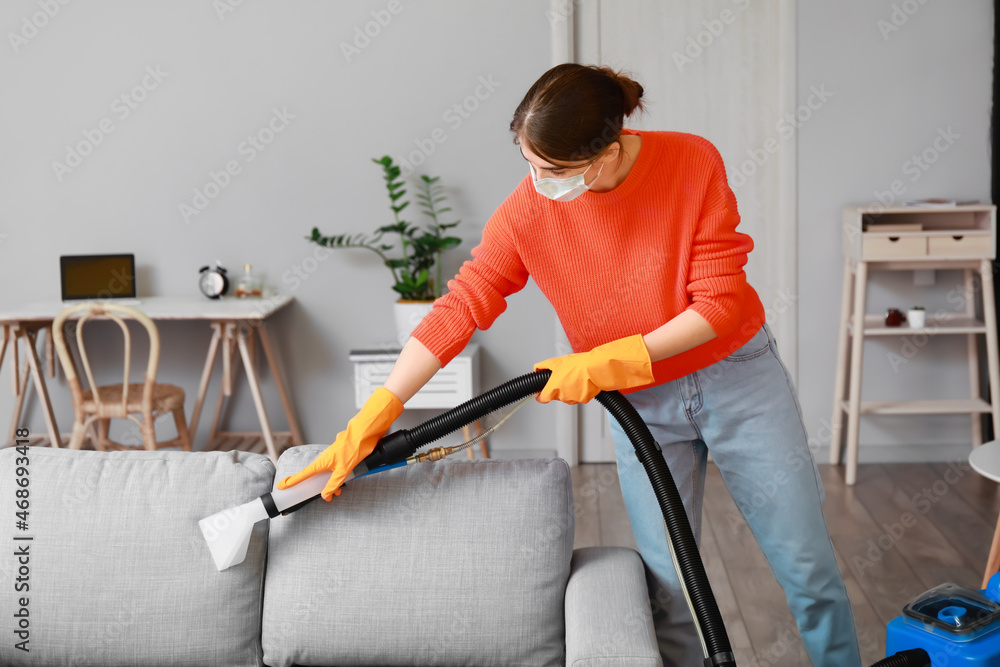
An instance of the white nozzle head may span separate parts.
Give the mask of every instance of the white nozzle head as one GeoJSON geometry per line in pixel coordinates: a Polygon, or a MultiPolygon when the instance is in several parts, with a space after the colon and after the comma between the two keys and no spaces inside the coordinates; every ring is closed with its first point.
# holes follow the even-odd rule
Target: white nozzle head
{"type": "MultiPolygon", "coordinates": [[[[217,569],[222,571],[240,563],[245,559],[253,527],[257,522],[268,518],[268,513],[262,497],[241,505],[224,510],[199,521],[199,526],[207,542],[217,569]]],[[[320,494],[330,477],[331,472],[324,472],[313,476],[292,487],[284,490],[275,489],[265,496],[270,495],[270,503],[278,512],[282,512],[320,494]]],[[[354,475],[353,471],[347,475],[345,481],[352,479],[354,475]]]]}
{"type": "Polygon", "coordinates": [[[221,571],[240,563],[245,559],[252,531],[256,522],[267,518],[267,512],[262,501],[258,498],[246,504],[226,509],[199,521],[199,526],[208,545],[217,569],[221,571]]]}

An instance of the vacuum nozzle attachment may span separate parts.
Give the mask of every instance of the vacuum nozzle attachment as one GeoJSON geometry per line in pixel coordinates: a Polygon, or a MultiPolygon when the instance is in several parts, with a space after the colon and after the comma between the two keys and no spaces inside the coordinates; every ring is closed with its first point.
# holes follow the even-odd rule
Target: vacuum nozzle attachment
{"type": "MultiPolygon", "coordinates": [[[[294,486],[283,490],[274,490],[248,503],[224,510],[199,521],[199,526],[207,542],[217,569],[221,571],[240,563],[245,559],[251,533],[254,525],[259,521],[295,511],[320,495],[330,477],[330,471],[316,474],[294,486]]],[[[372,453],[361,462],[348,475],[345,482],[357,477],[403,465],[402,461],[417,448],[410,440],[409,432],[404,428],[381,438],[372,453]]]]}
{"type": "MultiPolygon", "coordinates": [[[[276,516],[283,512],[292,511],[319,496],[330,477],[331,473],[325,472],[313,476],[290,488],[283,490],[274,490],[250,502],[221,511],[199,521],[199,526],[208,545],[217,569],[222,571],[242,562],[245,558],[253,527],[259,521],[276,516]]],[[[352,471],[345,481],[352,479],[357,475],[352,471]]]]}
{"type": "Polygon", "coordinates": [[[214,562],[218,570],[222,571],[244,561],[254,524],[268,516],[261,499],[259,498],[248,503],[224,510],[199,521],[199,527],[208,545],[214,562]]]}

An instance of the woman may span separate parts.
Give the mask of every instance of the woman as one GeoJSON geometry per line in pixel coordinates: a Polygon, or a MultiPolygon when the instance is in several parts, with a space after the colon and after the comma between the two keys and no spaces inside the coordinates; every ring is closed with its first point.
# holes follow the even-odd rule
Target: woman
{"type": "MultiPolygon", "coordinates": [[[[608,69],[564,63],[548,71],[533,85],[517,108],[510,128],[530,172],[488,221],[480,244],[405,346],[384,386],[378,388],[336,441],[309,466],[278,484],[282,489],[325,469],[335,471],[322,496],[338,495],[345,475],[371,451],[402,411],[404,403],[465,347],[476,328],[487,329],[505,308],[505,297],[524,287],[529,275],[552,303],[576,352],[536,364],[553,372],[538,401],[587,402],[602,390],[622,390],[648,425],[676,481],[696,536],[700,535],[701,505],[709,450],[785,592],[813,665],[860,665],[860,659],[850,606],[822,513],[822,489],[810,451],[795,392],[765,321],[763,306],[743,271],[753,240],[736,230],[740,218],[720,154],[708,140],[691,134],[623,130],[623,119],[641,107],[642,86],[608,69]]],[[[671,562],[660,510],[644,471],[624,433],[612,419],[619,478],[635,539],[647,567],[656,631],[665,665],[702,665],[702,650],[671,562]]]]}

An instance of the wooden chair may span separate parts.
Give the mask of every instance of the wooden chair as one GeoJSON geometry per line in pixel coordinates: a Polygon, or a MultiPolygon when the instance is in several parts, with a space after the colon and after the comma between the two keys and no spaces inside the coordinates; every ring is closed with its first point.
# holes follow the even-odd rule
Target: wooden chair
{"type": "Polygon", "coordinates": [[[103,452],[107,449],[128,450],[142,448],[112,441],[107,437],[111,418],[127,418],[139,424],[144,448],[148,450],[179,446],[186,451],[191,451],[191,441],[184,413],[185,394],[183,388],[168,384],[155,384],[160,347],[159,335],[155,324],[147,315],[133,308],[114,303],[102,302],[70,306],[61,311],[53,322],[53,339],[72,394],[75,417],[69,448],[81,449],[86,432],[96,420],[98,427],[95,448],[103,452]],[[83,340],[83,326],[91,316],[115,320],[123,331],[125,345],[123,384],[96,386],[83,340]],[[131,348],[131,340],[128,328],[123,318],[136,320],[144,326],[149,336],[150,346],[146,375],[143,383],[129,383],[131,348]],[[82,314],[76,322],[76,337],[77,345],[90,388],[85,390],[81,388],[73,358],[64,339],[64,326],[68,318],[82,314]],[[158,416],[169,412],[173,414],[178,436],[170,441],[156,442],[154,421],[158,416]],[[141,420],[133,415],[141,414],[141,420]]]}

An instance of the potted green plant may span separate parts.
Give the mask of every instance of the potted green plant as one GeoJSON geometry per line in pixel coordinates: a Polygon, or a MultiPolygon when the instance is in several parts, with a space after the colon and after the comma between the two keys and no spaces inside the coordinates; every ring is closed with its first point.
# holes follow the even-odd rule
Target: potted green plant
{"type": "Polygon", "coordinates": [[[406,195],[405,182],[400,178],[401,170],[388,155],[372,161],[382,167],[394,222],[380,227],[373,233],[344,234],[325,236],[315,226],[310,236],[306,237],[309,241],[328,248],[362,248],[376,253],[393,275],[392,289],[399,294],[394,308],[397,330],[397,341],[402,345],[419,322],[430,310],[435,299],[441,296],[442,278],[441,256],[444,251],[460,246],[461,239],[447,234],[447,230],[456,227],[461,221],[443,223],[438,217],[453,210],[446,205],[446,197],[439,177],[420,176],[416,198],[423,214],[431,219],[426,228],[422,228],[400,217],[410,202],[402,198],[406,195]],[[390,236],[398,237],[399,247],[390,241],[390,236]]]}

